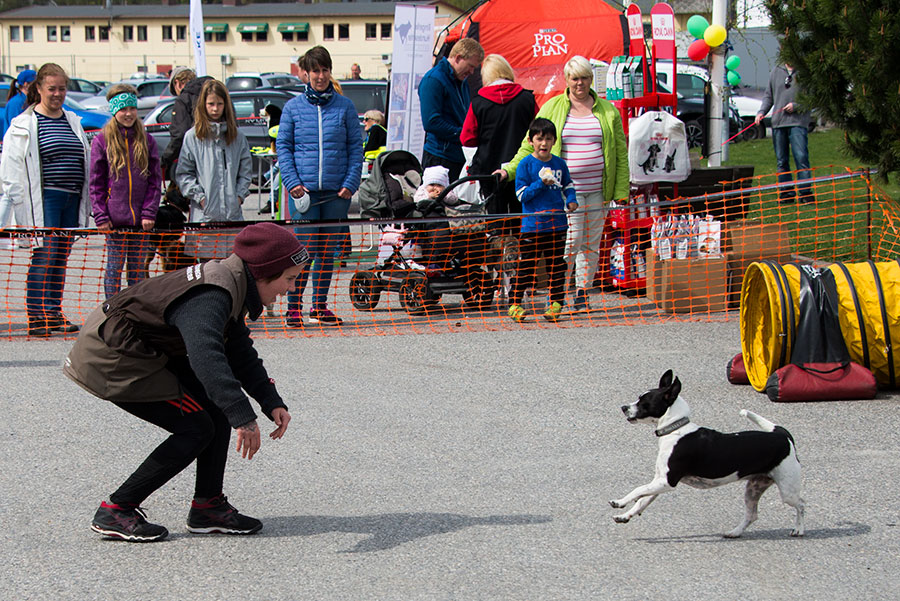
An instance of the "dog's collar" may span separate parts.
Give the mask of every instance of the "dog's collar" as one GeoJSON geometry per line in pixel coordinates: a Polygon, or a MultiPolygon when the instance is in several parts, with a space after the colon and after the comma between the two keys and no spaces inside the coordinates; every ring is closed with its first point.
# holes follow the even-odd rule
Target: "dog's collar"
{"type": "Polygon", "coordinates": [[[688,417],[683,417],[674,422],[660,429],[655,430],[655,434],[658,438],[669,434],[689,423],[690,421],[688,417]]]}

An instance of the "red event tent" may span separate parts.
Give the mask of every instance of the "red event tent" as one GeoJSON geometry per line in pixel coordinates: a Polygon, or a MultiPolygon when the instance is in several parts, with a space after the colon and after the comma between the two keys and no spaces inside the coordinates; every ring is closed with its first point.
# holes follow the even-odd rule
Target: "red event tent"
{"type": "Polygon", "coordinates": [[[615,56],[628,54],[628,35],[627,24],[624,13],[599,0],[487,0],[453,27],[448,33],[444,43],[450,45],[461,38],[468,37],[478,40],[488,54],[494,53],[503,55],[515,70],[518,83],[533,91],[540,104],[565,89],[563,66],[569,58],[576,55],[608,61],[615,56]]]}

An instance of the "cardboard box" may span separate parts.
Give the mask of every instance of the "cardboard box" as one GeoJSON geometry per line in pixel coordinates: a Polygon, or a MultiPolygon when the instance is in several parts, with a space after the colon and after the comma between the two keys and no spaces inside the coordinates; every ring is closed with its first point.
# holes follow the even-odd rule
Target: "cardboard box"
{"type": "Polygon", "coordinates": [[[765,224],[755,220],[742,220],[723,223],[723,237],[728,271],[727,276],[728,308],[740,308],[740,292],[744,274],[750,263],[765,260],[773,260],[780,264],[791,262],[790,232],[783,224],[765,224]]]}
{"type": "Polygon", "coordinates": [[[647,271],[646,288],[648,298],[656,303],[664,311],[675,313],[690,313],[717,312],[726,310],[727,276],[726,258],[687,259],[674,259],[663,261],[656,259],[651,249],[646,254],[647,271]]]}
{"type": "Polygon", "coordinates": [[[724,222],[722,230],[723,248],[728,258],[748,257],[763,258],[786,256],[791,255],[790,232],[783,224],[764,224],[755,220],[740,220],[742,221],[724,222]]]}

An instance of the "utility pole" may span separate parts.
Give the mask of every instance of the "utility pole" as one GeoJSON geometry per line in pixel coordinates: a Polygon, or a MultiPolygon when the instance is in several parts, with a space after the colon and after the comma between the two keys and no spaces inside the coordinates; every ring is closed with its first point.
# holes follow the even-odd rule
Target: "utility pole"
{"type": "MultiPolygon", "coordinates": [[[[724,137],[723,132],[728,130],[723,127],[725,113],[723,100],[725,81],[725,73],[724,44],[710,50],[710,84],[711,92],[708,131],[708,166],[721,166],[724,137]]],[[[727,0],[713,0],[712,7],[712,24],[726,27],[727,13],[727,0]]]]}

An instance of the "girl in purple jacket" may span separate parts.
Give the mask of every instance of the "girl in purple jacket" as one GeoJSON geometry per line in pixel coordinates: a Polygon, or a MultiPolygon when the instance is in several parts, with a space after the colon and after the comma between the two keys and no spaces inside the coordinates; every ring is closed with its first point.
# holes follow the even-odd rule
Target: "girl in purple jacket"
{"type": "Polygon", "coordinates": [[[127,261],[127,281],[130,286],[146,277],[145,260],[147,249],[147,236],[144,232],[151,230],[154,226],[161,195],[162,174],[155,139],[147,134],[137,114],[137,90],[128,84],[117,84],[110,88],[107,97],[113,117],[93,140],[91,150],[90,188],[93,216],[98,229],[107,231],[107,265],[104,280],[104,291],[107,299],[121,289],[122,272],[127,261]]]}

